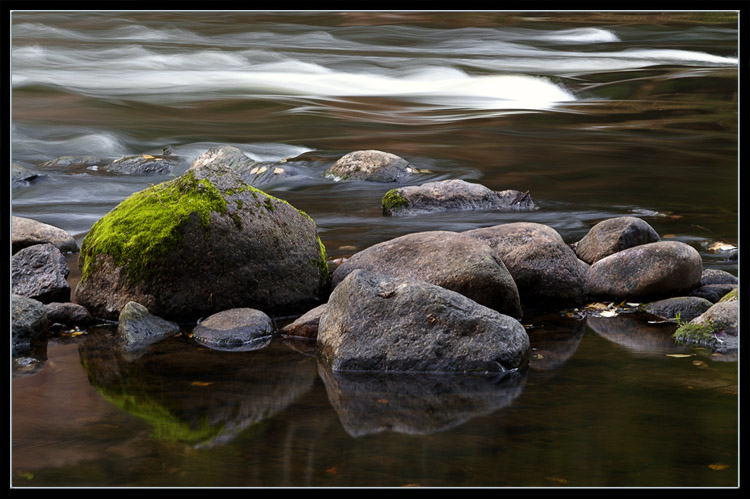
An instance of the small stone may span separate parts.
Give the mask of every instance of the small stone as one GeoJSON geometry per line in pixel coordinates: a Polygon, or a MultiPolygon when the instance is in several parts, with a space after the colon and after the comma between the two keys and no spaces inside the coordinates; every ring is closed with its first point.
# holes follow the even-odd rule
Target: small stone
{"type": "Polygon", "coordinates": [[[274,330],[273,322],[266,314],[258,310],[247,308],[236,308],[214,314],[197,325],[193,331],[193,338],[199,343],[214,350],[231,351],[244,351],[255,350],[267,345],[270,340],[274,330]]]}

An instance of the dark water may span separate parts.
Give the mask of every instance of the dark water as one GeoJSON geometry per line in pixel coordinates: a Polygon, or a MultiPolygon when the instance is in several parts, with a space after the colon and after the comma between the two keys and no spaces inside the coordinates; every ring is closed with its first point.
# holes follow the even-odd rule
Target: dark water
{"type": "MultiPolygon", "coordinates": [[[[93,169],[42,169],[41,163],[63,155],[91,155],[109,159],[135,154],[159,154],[169,144],[180,158],[177,175],[200,153],[217,144],[234,144],[253,159],[293,166],[305,174],[262,186],[313,217],[331,258],[343,257],[385,239],[422,230],[465,230],[514,221],[541,222],[556,228],[567,242],[577,241],[598,220],[619,215],[642,216],[664,238],[690,243],[703,255],[704,267],[738,273],[737,261],[709,249],[714,242],[738,244],[738,29],[736,13],[337,13],[169,12],[115,13],[25,12],[12,18],[12,160],[47,176],[12,188],[12,213],[62,227],[81,241],[93,223],[128,195],[172,176],[116,175],[93,169]],[[531,213],[456,213],[410,218],[382,217],[379,200],[390,185],[336,182],[321,175],[341,155],[362,148],[392,152],[431,172],[415,182],[458,177],[498,189],[528,190],[540,209],[531,213]]],[[[12,486],[462,486],[503,487],[558,486],[735,487],[738,483],[738,359],[675,345],[669,337],[674,328],[621,317],[580,320],[554,315],[524,318],[535,351],[529,371],[508,380],[338,377],[319,369],[309,345],[274,343],[262,350],[239,354],[214,353],[176,337],[138,358],[123,358],[106,344],[112,330],[94,328],[79,336],[52,340],[41,370],[12,380],[12,486]]]]}

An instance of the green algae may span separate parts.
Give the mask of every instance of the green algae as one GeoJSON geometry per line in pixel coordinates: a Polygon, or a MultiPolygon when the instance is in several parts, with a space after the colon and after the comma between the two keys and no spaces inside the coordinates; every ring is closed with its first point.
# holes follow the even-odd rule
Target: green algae
{"type": "Polygon", "coordinates": [[[400,194],[398,188],[389,190],[383,197],[382,200],[383,215],[390,215],[393,210],[400,208],[409,207],[409,201],[400,194]]]}

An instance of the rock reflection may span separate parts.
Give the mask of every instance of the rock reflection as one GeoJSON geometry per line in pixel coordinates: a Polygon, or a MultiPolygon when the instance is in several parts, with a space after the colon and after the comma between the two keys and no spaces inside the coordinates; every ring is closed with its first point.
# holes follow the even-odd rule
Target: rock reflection
{"type": "Polygon", "coordinates": [[[304,357],[282,345],[274,342],[264,349],[251,352],[229,353],[209,350],[183,338],[170,338],[153,345],[136,358],[125,356],[121,350],[116,348],[112,337],[93,335],[79,347],[80,359],[92,385],[110,402],[122,410],[144,420],[153,426],[152,437],[185,443],[198,447],[211,447],[229,442],[250,427],[267,419],[290,405],[301,395],[310,390],[316,377],[315,359],[304,357]]]}
{"type": "Polygon", "coordinates": [[[543,371],[555,370],[565,364],[575,353],[586,330],[586,320],[548,315],[530,318],[525,316],[523,320],[524,324],[530,321],[532,325],[541,323],[543,327],[533,327],[527,330],[533,350],[529,362],[530,368],[543,371]]]}
{"type": "Polygon", "coordinates": [[[619,315],[615,317],[598,317],[592,316],[587,319],[587,325],[595,332],[601,336],[630,350],[637,353],[654,354],[665,354],[683,352],[687,349],[676,343],[672,337],[675,330],[675,324],[663,322],[663,319],[643,313],[629,313],[619,315]],[[650,320],[657,321],[649,324],[650,320]]]}
{"type": "Polygon", "coordinates": [[[495,377],[442,374],[406,373],[333,373],[319,361],[318,371],[325,385],[330,403],[336,411],[346,432],[354,437],[380,433],[384,431],[417,435],[425,435],[446,431],[474,418],[487,415],[510,405],[522,393],[528,372],[512,372],[495,377]]]}

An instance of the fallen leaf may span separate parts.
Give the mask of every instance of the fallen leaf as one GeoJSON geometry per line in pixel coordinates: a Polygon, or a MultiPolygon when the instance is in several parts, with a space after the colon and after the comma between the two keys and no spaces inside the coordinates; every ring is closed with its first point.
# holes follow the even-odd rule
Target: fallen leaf
{"type": "Polygon", "coordinates": [[[416,483],[410,483],[412,484],[407,484],[401,486],[403,487],[421,487],[421,485],[416,483]]]}
{"type": "Polygon", "coordinates": [[[708,366],[705,362],[698,360],[694,360],[693,363],[693,365],[702,369],[704,369],[708,368],[708,366]]]}
{"type": "Polygon", "coordinates": [[[154,159],[154,156],[145,154],[141,156],[145,159],[154,159]]]}
{"type": "Polygon", "coordinates": [[[708,248],[708,249],[715,252],[722,251],[728,251],[736,249],[736,246],[727,243],[717,242],[713,244],[708,248]]]}
{"type": "Polygon", "coordinates": [[[630,302],[628,302],[625,304],[631,307],[636,307],[640,306],[640,303],[630,302]]]}
{"type": "Polygon", "coordinates": [[[337,471],[336,465],[332,467],[325,470],[327,474],[336,475],[337,471]]]}
{"type": "Polygon", "coordinates": [[[274,174],[280,174],[284,173],[284,169],[279,167],[275,167],[273,171],[274,174]]]}
{"type": "Polygon", "coordinates": [[[691,355],[689,354],[668,354],[665,356],[676,358],[682,358],[691,357],[691,355]]]}
{"type": "Polygon", "coordinates": [[[718,471],[719,470],[721,470],[729,468],[729,465],[723,464],[712,464],[708,466],[710,469],[718,471]]]}
{"type": "Polygon", "coordinates": [[[599,315],[603,317],[614,317],[618,315],[619,315],[617,311],[613,310],[605,310],[601,312],[600,313],[599,315]]]}
{"type": "Polygon", "coordinates": [[[379,398],[377,402],[380,404],[388,404],[390,400],[383,398],[380,399],[379,398]]]}
{"type": "Polygon", "coordinates": [[[546,480],[560,484],[564,484],[568,483],[568,480],[558,477],[545,477],[546,480]]]}
{"type": "Polygon", "coordinates": [[[667,238],[669,239],[677,237],[674,235],[676,234],[666,234],[661,237],[663,238],[667,238]]]}
{"type": "Polygon", "coordinates": [[[208,386],[214,383],[210,382],[194,381],[193,381],[191,384],[191,386],[208,386]]]}
{"type": "Polygon", "coordinates": [[[19,472],[18,475],[20,477],[30,480],[34,478],[34,474],[30,472],[19,472]]]}

